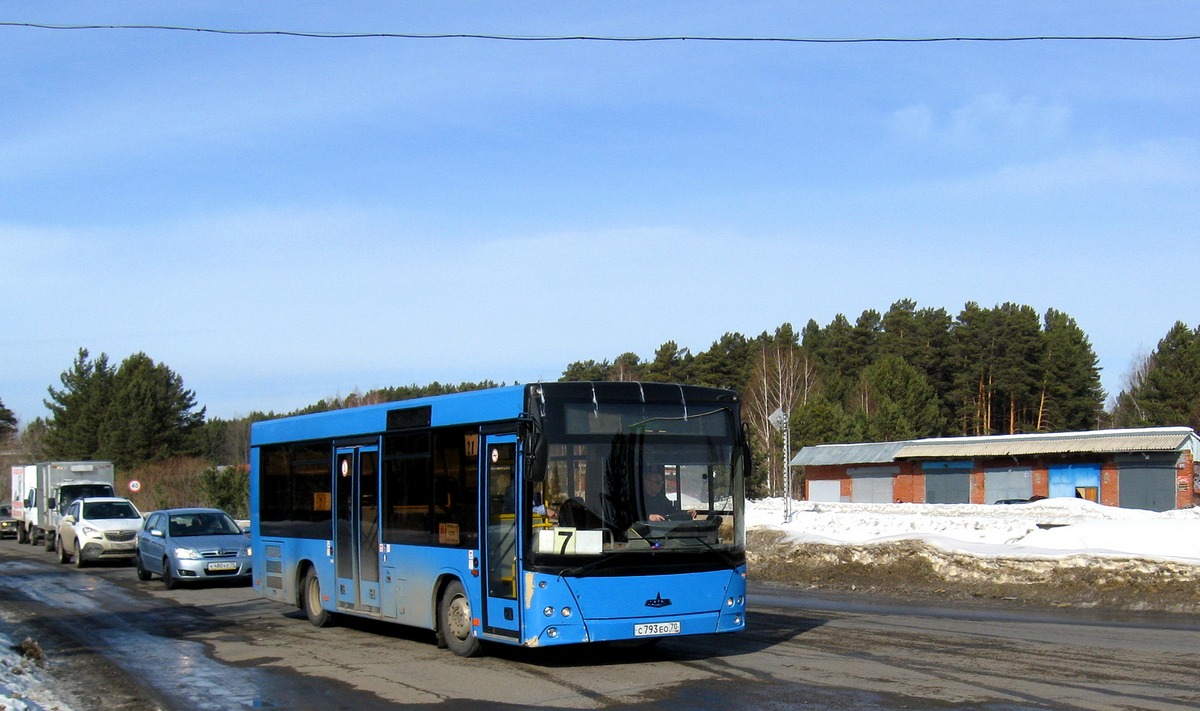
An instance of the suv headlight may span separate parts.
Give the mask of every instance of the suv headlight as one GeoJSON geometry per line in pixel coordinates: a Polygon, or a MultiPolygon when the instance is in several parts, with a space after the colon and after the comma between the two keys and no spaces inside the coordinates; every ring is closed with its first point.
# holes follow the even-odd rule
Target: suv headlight
{"type": "Polygon", "coordinates": [[[95,528],[90,526],[85,525],[81,527],[81,531],[86,537],[93,538],[102,538],[103,536],[102,532],[95,528]]]}

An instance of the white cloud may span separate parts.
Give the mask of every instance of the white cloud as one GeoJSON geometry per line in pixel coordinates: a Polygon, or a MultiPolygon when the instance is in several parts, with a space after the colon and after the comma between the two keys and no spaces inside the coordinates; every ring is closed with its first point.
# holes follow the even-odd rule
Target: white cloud
{"type": "Polygon", "coordinates": [[[941,113],[925,104],[916,104],[897,109],[889,116],[887,122],[890,129],[899,136],[921,142],[928,141],[961,150],[991,150],[1012,144],[1036,144],[1062,136],[1070,126],[1071,110],[1061,104],[1045,102],[1033,97],[1012,98],[998,93],[989,93],[976,96],[963,105],[941,113]]]}

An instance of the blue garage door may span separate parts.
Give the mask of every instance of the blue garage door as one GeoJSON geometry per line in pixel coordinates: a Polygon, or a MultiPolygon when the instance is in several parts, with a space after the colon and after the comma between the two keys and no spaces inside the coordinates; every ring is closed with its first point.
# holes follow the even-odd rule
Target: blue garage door
{"type": "Polygon", "coordinates": [[[1082,498],[1099,503],[1099,492],[1101,476],[1101,465],[1097,463],[1071,463],[1051,465],[1048,467],[1049,481],[1049,497],[1054,498],[1082,498]]]}

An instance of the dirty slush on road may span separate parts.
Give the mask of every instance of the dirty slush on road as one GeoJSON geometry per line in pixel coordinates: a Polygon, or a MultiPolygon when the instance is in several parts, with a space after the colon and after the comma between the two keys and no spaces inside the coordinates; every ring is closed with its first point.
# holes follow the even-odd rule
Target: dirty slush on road
{"type": "Polygon", "coordinates": [[[896,600],[974,601],[1033,608],[1080,608],[1135,612],[1200,614],[1200,566],[1122,557],[1098,562],[1095,557],[1034,560],[1024,558],[982,557],[945,551],[915,539],[861,544],[794,543],[784,532],[756,528],[747,532],[747,554],[751,580],[816,592],[846,592],[896,600]]]}
{"type": "MultiPolygon", "coordinates": [[[[956,554],[913,540],[851,545],[793,542],[784,532],[754,528],[747,533],[747,554],[751,580],[769,587],[867,598],[896,604],[951,601],[992,607],[1034,609],[1076,608],[1131,612],[1200,614],[1200,570],[1198,566],[1119,557],[1098,563],[1096,557],[1036,560],[956,554]]],[[[39,615],[22,600],[4,599],[7,615],[0,625],[11,640],[33,639],[46,656],[41,665],[54,682],[73,709],[103,708],[121,711],[151,711],[168,707],[154,693],[140,688],[122,669],[39,615]]]]}

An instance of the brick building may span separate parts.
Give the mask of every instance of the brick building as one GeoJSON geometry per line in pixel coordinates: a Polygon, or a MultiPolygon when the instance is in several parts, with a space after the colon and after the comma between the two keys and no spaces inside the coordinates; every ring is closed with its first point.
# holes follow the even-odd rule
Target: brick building
{"type": "Polygon", "coordinates": [[[938,438],[895,442],[821,445],[802,448],[790,463],[803,469],[806,497],[813,501],[947,503],[990,503],[1026,500],[1032,497],[1078,497],[1106,505],[1161,511],[1200,505],[1200,437],[1189,427],[1150,428],[1038,434],[938,438]]]}

